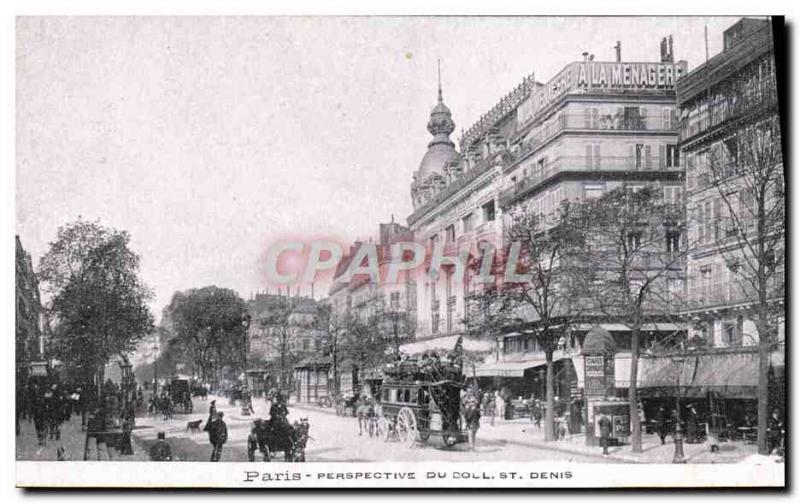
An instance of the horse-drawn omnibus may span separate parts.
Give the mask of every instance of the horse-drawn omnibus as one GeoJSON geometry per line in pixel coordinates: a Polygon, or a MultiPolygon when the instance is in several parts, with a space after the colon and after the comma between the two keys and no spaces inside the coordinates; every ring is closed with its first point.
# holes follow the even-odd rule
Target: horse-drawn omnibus
{"type": "Polygon", "coordinates": [[[467,433],[460,414],[461,402],[460,393],[464,386],[465,379],[460,366],[449,362],[441,362],[436,358],[424,358],[420,361],[411,360],[389,365],[385,368],[378,405],[377,434],[387,439],[395,437],[410,446],[418,442],[426,442],[431,438],[436,438],[448,447],[467,440],[467,433]]]}

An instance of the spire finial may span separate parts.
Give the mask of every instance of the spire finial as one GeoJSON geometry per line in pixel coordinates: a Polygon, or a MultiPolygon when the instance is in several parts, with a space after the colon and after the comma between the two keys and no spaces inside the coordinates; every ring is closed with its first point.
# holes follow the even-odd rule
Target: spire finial
{"type": "Polygon", "coordinates": [[[442,97],[441,74],[441,70],[440,59],[437,59],[438,82],[438,102],[442,102],[443,98],[442,97]]]}

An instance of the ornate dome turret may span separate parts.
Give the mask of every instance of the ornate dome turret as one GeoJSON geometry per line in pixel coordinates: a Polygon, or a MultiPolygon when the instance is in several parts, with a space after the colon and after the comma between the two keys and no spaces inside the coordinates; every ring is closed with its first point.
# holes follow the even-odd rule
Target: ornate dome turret
{"type": "Polygon", "coordinates": [[[421,182],[435,174],[443,175],[446,164],[460,161],[460,156],[456,150],[454,144],[449,136],[455,129],[455,124],[452,118],[450,109],[443,102],[441,83],[441,75],[439,71],[438,102],[432,110],[428,121],[427,128],[433,138],[428,145],[428,149],[421,162],[417,175],[417,180],[421,182]]]}

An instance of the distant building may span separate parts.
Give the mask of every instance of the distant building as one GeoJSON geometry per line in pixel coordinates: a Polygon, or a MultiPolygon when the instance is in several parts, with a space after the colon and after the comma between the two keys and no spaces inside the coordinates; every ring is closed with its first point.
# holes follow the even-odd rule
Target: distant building
{"type": "Polygon", "coordinates": [[[294,386],[293,377],[293,368],[299,362],[319,354],[322,343],[321,334],[314,326],[318,305],[317,301],[310,297],[290,296],[286,294],[257,293],[247,303],[251,321],[248,331],[248,380],[251,387],[259,394],[272,386],[281,386],[287,388],[294,386]]]}
{"type": "Polygon", "coordinates": [[[43,316],[37,279],[34,270],[30,254],[23,249],[19,236],[16,236],[15,287],[15,334],[16,360],[18,366],[25,366],[32,361],[38,361],[45,358],[44,343],[40,324],[43,316]]]}

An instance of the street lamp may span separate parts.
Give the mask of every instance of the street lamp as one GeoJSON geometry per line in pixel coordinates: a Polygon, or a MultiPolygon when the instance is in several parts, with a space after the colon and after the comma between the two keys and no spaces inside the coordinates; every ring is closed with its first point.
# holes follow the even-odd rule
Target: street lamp
{"type": "Polygon", "coordinates": [[[248,334],[249,328],[251,321],[251,317],[249,314],[245,314],[242,320],[243,332],[243,368],[245,387],[248,387],[247,374],[247,370],[248,366],[247,364],[248,334]]]}
{"type": "Polygon", "coordinates": [[[681,423],[681,389],[680,382],[683,370],[684,357],[678,357],[673,360],[680,364],[676,380],[676,422],[674,439],[675,449],[673,460],[673,464],[685,464],[686,460],[683,448],[683,435],[681,423]]]}
{"type": "Polygon", "coordinates": [[[157,365],[158,353],[159,347],[157,342],[154,342],[153,347],[153,353],[154,357],[153,368],[154,375],[153,380],[153,394],[155,395],[157,392],[157,365]]]}

